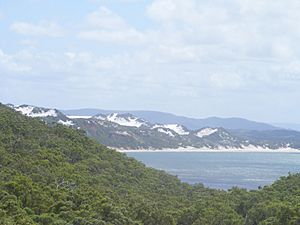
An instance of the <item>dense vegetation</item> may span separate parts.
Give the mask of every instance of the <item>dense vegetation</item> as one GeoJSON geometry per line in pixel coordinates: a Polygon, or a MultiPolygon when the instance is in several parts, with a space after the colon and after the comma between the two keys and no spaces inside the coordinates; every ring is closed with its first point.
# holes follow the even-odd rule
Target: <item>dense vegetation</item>
{"type": "Polygon", "coordinates": [[[68,224],[72,225],[133,224],[148,224],[159,225],[178,224],[182,225],[195,224],[218,224],[222,225],[247,224],[288,224],[293,225],[300,224],[300,174],[290,175],[281,179],[270,186],[256,191],[250,191],[234,188],[226,192],[204,188],[201,184],[193,186],[181,182],[175,177],[160,171],[148,168],[135,160],[102,146],[90,139],[80,130],[71,129],[61,125],[48,126],[38,119],[27,118],[0,104],[0,224],[7,225],[15,224],[22,225],[29,224],[57,225],[68,224]]]}

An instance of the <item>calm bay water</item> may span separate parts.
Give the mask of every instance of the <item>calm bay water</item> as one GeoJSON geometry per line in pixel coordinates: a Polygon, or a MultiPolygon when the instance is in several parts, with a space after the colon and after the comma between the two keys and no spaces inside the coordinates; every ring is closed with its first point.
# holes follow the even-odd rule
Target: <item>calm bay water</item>
{"type": "Polygon", "coordinates": [[[171,174],[176,175],[183,181],[191,184],[198,183],[202,183],[206,186],[213,188],[226,189],[236,186],[251,189],[257,189],[257,187],[267,185],[272,183],[281,176],[286,176],[289,172],[294,173],[300,172],[300,153],[264,153],[242,152],[157,152],[129,152],[127,155],[135,158],[150,167],[163,170],[171,174]]]}

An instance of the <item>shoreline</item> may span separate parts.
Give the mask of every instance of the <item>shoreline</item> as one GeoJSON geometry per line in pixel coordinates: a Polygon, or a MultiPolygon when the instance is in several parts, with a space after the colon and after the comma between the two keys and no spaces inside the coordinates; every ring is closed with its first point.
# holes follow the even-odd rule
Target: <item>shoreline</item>
{"type": "Polygon", "coordinates": [[[168,149],[135,149],[137,150],[131,149],[123,149],[111,148],[119,152],[126,153],[130,153],[134,152],[143,153],[151,152],[164,153],[182,153],[186,152],[203,153],[250,153],[300,153],[299,149],[286,148],[274,149],[257,148],[233,149],[212,149],[204,148],[200,149],[192,148],[188,148],[168,149]]]}

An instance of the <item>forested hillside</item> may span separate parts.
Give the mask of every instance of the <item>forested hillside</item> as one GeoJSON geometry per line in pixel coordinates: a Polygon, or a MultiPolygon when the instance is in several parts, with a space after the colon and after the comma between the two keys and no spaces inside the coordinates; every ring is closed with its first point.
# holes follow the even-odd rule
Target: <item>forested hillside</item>
{"type": "Polygon", "coordinates": [[[300,175],[290,175],[275,182],[272,186],[249,192],[245,190],[234,188],[227,192],[204,188],[201,184],[193,186],[181,182],[175,177],[154,169],[147,168],[142,164],[133,159],[105,147],[88,138],[82,130],[75,130],[62,125],[55,124],[50,127],[38,119],[26,117],[5,106],[0,105],[0,225],[28,225],[32,224],[55,225],[70,224],[74,225],[131,224],[148,224],[158,225],[179,224],[183,225],[194,224],[222,224],[226,225],[243,224],[300,224],[300,175]]]}
{"type": "Polygon", "coordinates": [[[92,116],[68,116],[56,109],[52,108],[47,108],[29,105],[18,105],[6,104],[11,108],[29,117],[35,118],[39,118],[49,125],[57,123],[75,128],[84,130],[88,136],[93,138],[101,144],[115,148],[124,150],[175,149],[191,149],[191,148],[211,150],[233,149],[246,150],[250,149],[283,150],[300,150],[300,132],[291,130],[278,129],[274,130],[228,130],[221,127],[202,127],[196,130],[190,130],[180,123],[166,124],[154,124],[148,121],[130,114],[121,114],[117,113],[105,114],[99,114],[92,116]]]}

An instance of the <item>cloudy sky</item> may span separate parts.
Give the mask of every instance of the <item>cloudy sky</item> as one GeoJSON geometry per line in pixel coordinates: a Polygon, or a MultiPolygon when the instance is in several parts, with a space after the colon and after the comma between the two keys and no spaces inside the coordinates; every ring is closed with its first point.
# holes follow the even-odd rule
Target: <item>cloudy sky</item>
{"type": "Polygon", "coordinates": [[[300,123],[300,12],[300,0],[212,0],[208,1],[196,0],[72,0],[0,0],[0,102],[19,104],[25,103],[66,109],[88,107],[107,109],[142,109],[163,111],[200,118],[209,116],[238,117],[270,122],[289,122],[300,123]]]}

